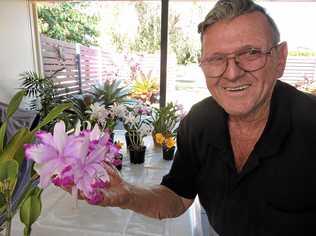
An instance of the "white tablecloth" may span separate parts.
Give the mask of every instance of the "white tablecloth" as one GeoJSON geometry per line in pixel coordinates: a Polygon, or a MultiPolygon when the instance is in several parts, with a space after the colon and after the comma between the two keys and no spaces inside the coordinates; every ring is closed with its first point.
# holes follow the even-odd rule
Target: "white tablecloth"
{"type": "MultiPolygon", "coordinates": [[[[83,201],[79,201],[76,209],[71,195],[53,186],[51,186],[43,192],[42,197],[43,207],[41,217],[33,224],[32,231],[32,236],[116,236],[202,236],[200,206],[197,200],[188,211],[179,217],[172,219],[158,220],[147,217],[128,210],[124,210],[119,208],[107,207],[107,208],[90,205],[83,201]]],[[[142,186],[159,184],[162,176],[166,174],[171,166],[171,161],[163,161],[161,150],[154,147],[149,137],[145,140],[147,147],[146,156],[144,164],[136,165],[130,164],[128,155],[125,151],[122,172],[122,177],[129,182],[142,186]]],[[[18,213],[14,220],[12,231],[12,236],[18,236],[23,235],[23,226],[19,221],[18,213]]],[[[123,141],[123,134],[118,132],[115,138],[123,141]]]]}

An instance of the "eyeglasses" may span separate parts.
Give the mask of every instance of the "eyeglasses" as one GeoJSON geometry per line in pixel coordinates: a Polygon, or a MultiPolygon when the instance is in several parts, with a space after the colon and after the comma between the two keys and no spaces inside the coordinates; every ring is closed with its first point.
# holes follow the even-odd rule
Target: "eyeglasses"
{"type": "Polygon", "coordinates": [[[234,52],[232,56],[228,56],[231,54],[218,54],[214,56],[201,60],[200,65],[204,72],[206,77],[215,78],[221,77],[227,69],[228,65],[228,60],[233,59],[235,63],[238,67],[246,72],[253,72],[262,69],[266,64],[268,55],[271,55],[273,49],[279,46],[279,44],[277,44],[268,49],[249,48],[234,52]]]}

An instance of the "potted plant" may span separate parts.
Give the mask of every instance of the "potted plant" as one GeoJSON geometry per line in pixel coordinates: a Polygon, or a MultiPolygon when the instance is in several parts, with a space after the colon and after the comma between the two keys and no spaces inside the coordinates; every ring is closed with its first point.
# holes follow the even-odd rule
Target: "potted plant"
{"type": "MultiPolygon", "coordinates": [[[[67,127],[70,128],[76,124],[78,120],[82,121],[85,117],[85,115],[82,111],[87,107],[89,107],[90,99],[89,95],[70,95],[58,96],[58,90],[56,87],[52,78],[59,72],[64,68],[57,70],[49,77],[42,76],[35,72],[29,71],[24,72],[20,75],[20,79],[22,82],[22,88],[25,92],[26,96],[31,97],[30,105],[30,109],[38,112],[41,121],[49,112],[60,103],[70,103],[73,105],[61,112],[59,115],[58,119],[61,119],[65,121],[67,127]]],[[[54,125],[54,122],[51,122],[41,129],[47,130],[51,130],[54,125]]],[[[64,88],[66,92],[68,88],[64,88]]]]}
{"type": "Polygon", "coordinates": [[[24,145],[33,141],[35,132],[38,131],[58,117],[58,115],[66,109],[70,107],[70,104],[61,104],[52,109],[35,128],[31,130],[26,127],[21,127],[11,139],[5,142],[5,135],[9,120],[18,108],[21,101],[24,95],[25,91],[20,91],[13,97],[8,106],[6,112],[6,120],[3,120],[0,129],[0,227],[0,231],[4,229],[6,236],[9,236],[11,232],[11,220],[20,208],[20,221],[25,224],[24,235],[30,235],[31,230],[31,226],[36,220],[40,214],[41,210],[41,204],[40,197],[42,190],[37,187],[38,175],[34,174],[32,162],[24,159],[24,145]]]}
{"type": "Polygon", "coordinates": [[[151,124],[153,127],[152,135],[154,143],[157,144],[155,136],[158,133],[162,134],[164,137],[175,136],[176,134],[176,130],[180,121],[184,115],[183,108],[179,105],[172,102],[169,102],[165,107],[155,108],[153,108],[153,110],[151,120],[151,124]]]}
{"type": "Polygon", "coordinates": [[[125,106],[125,112],[121,114],[121,119],[124,125],[126,132],[126,141],[127,147],[130,153],[131,163],[144,163],[144,158],[146,147],[144,144],[144,138],[152,132],[152,127],[150,124],[149,120],[151,113],[151,109],[147,106],[140,103],[135,103],[137,104],[125,106]]]}
{"type": "Polygon", "coordinates": [[[162,146],[163,159],[166,160],[172,160],[174,155],[176,142],[175,139],[175,137],[171,134],[170,133],[164,136],[162,133],[156,133],[155,135],[155,139],[158,144],[162,146]]]}
{"type": "Polygon", "coordinates": [[[94,97],[94,102],[97,102],[107,107],[114,104],[115,103],[119,104],[124,103],[128,103],[129,101],[128,96],[130,95],[129,91],[126,87],[121,85],[121,80],[115,80],[117,79],[112,80],[108,79],[110,80],[106,80],[103,84],[98,85],[94,85],[91,93],[94,97]]]}
{"type": "Polygon", "coordinates": [[[94,103],[90,105],[89,110],[86,111],[86,113],[90,114],[89,121],[92,125],[98,124],[99,128],[103,131],[107,130],[110,132],[112,140],[113,140],[114,136],[114,132],[113,134],[114,129],[117,124],[121,110],[124,109],[121,105],[114,104],[107,107],[99,103],[94,103]]]}
{"type": "Polygon", "coordinates": [[[151,73],[153,72],[151,71],[146,75],[144,72],[140,71],[136,74],[139,76],[137,76],[135,81],[133,81],[132,89],[132,93],[131,95],[132,97],[148,104],[158,103],[159,85],[156,78],[152,78],[151,73]]]}

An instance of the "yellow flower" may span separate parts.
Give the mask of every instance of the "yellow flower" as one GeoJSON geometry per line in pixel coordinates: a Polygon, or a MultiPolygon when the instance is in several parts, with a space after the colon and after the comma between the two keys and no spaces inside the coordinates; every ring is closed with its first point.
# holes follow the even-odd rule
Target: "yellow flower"
{"type": "Polygon", "coordinates": [[[166,139],[165,142],[166,146],[168,149],[174,147],[176,142],[174,138],[172,137],[170,137],[166,139]]]}
{"type": "Polygon", "coordinates": [[[165,138],[161,133],[157,133],[156,135],[155,133],[155,139],[158,144],[162,145],[165,140],[165,138]]]}

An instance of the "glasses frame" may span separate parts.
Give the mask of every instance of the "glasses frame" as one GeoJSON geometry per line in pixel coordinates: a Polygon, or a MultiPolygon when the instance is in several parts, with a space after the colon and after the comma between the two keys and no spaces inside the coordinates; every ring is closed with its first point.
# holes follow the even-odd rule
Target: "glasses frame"
{"type": "MultiPolygon", "coordinates": [[[[267,56],[272,54],[272,50],[282,44],[280,43],[278,43],[268,49],[249,48],[248,50],[260,50],[261,53],[265,60],[262,66],[253,70],[247,70],[242,67],[239,63],[240,63],[239,59],[240,55],[236,55],[236,52],[228,54],[222,54],[224,55],[226,64],[223,70],[224,71],[218,74],[220,75],[212,76],[206,76],[209,78],[218,78],[223,76],[223,75],[226,71],[228,67],[228,63],[230,59],[233,59],[236,65],[242,70],[246,72],[254,72],[259,70],[265,67],[267,62],[267,56]]],[[[203,66],[208,65],[207,60],[207,59],[200,61],[199,65],[202,69],[203,71],[203,66]]]]}

